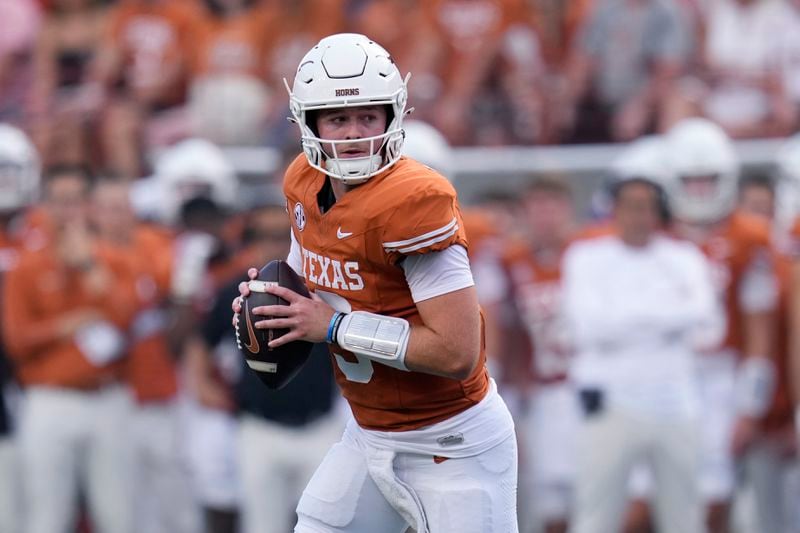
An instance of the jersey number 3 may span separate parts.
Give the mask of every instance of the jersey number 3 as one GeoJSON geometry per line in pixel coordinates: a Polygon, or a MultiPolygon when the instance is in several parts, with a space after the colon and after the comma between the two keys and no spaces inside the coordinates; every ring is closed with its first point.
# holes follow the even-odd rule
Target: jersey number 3
{"type": "MultiPolygon", "coordinates": [[[[355,362],[349,362],[345,358],[338,354],[334,354],[339,368],[349,381],[360,383],[367,383],[371,380],[374,370],[370,359],[359,355],[353,354],[357,361],[355,362]]],[[[352,311],[352,308],[347,300],[336,294],[322,290],[315,290],[316,293],[320,298],[337,311],[348,313],[352,311]]]]}
{"type": "Polygon", "coordinates": [[[372,362],[369,358],[354,354],[353,355],[357,360],[357,362],[348,362],[345,358],[338,354],[334,354],[339,368],[349,381],[361,383],[368,383],[371,379],[374,372],[372,362]]]}

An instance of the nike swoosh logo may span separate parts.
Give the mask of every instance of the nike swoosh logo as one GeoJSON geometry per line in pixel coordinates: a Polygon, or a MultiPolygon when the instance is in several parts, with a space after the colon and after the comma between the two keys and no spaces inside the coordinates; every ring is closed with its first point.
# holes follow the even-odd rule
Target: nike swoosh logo
{"type": "Polygon", "coordinates": [[[250,314],[249,310],[249,306],[246,302],[244,311],[246,318],[246,323],[248,335],[248,340],[249,342],[245,344],[245,348],[249,351],[254,354],[259,352],[260,346],[256,337],[252,323],[250,314]]]}
{"type": "Polygon", "coordinates": [[[339,239],[343,239],[353,235],[353,233],[351,232],[342,232],[342,231],[340,226],[337,230],[337,236],[339,239]]]}

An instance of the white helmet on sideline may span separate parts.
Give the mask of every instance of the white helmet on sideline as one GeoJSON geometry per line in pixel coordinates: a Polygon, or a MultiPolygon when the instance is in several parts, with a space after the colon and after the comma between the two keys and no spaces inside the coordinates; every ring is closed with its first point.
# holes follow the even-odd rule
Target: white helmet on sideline
{"type": "Polygon", "coordinates": [[[347,184],[358,184],[387,169],[399,159],[403,142],[402,121],[406,112],[407,84],[387,51],[364,35],[345,33],[324,38],[306,54],[299,64],[293,85],[289,90],[291,112],[300,129],[302,147],[310,165],[326,174],[347,184]],[[316,110],[384,104],[390,107],[389,122],[383,134],[362,139],[370,142],[371,155],[357,158],[338,158],[337,145],[353,142],[322,139],[315,133],[316,126],[309,123],[308,112],[316,110]],[[332,154],[324,153],[322,143],[332,146],[332,154]]]}
{"type": "Polygon", "coordinates": [[[219,147],[207,140],[195,138],[182,141],[164,151],[157,160],[155,166],[155,178],[160,185],[162,197],[162,215],[166,223],[175,223],[182,205],[193,197],[206,196],[223,208],[232,209],[236,206],[238,195],[238,180],[233,166],[219,147]]]}
{"type": "Polygon", "coordinates": [[[722,219],[734,209],[738,185],[739,161],[732,142],[722,128],[707,119],[699,118],[690,118],[681,121],[671,128],[666,135],[667,156],[671,167],[667,190],[677,218],[692,223],[709,223],[722,219]]]}
{"type": "Polygon", "coordinates": [[[403,146],[403,154],[412,158],[434,169],[452,182],[453,178],[453,158],[452,149],[449,143],[442,133],[428,123],[417,120],[408,120],[403,123],[403,129],[405,133],[405,140],[403,146]]]}
{"type": "Polygon", "coordinates": [[[636,179],[649,181],[661,187],[666,187],[670,174],[670,166],[666,155],[665,142],[662,136],[645,136],[633,141],[627,145],[613,161],[610,168],[612,178],[615,182],[636,179]]]}
{"type": "Polygon", "coordinates": [[[27,206],[36,201],[39,193],[41,174],[41,166],[37,150],[23,131],[11,125],[0,123],[0,212],[10,212],[27,206]]]}

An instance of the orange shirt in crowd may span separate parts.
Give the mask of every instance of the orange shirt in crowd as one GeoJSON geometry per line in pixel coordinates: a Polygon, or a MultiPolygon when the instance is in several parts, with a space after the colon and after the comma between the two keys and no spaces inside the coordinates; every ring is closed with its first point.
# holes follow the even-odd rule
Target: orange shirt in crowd
{"type": "Polygon", "coordinates": [[[150,2],[139,0],[122,0],[110,13],[108,44],[117,48],[122,57],[124,82],[135,92],[162,86],[165,79],[175,80],[174,86],[165,88],[161,96],[162,104],[174,103],[183,97],[183,87],[180,74],[186,67],[196,42],[198,25],[203,14],[193,2],[169,0],[150,2]]]}
{"type": "Polygon", "coordinates": [[[192,73],[195,77],[217,74],[240,74],[262,79],[267,76],[267,51],[272,44],[281,22],[279,10],[267,4],[258,4],[230,19],[226,19],[206,14],[198,27],[198,33],[193,49],[192,73]]]}

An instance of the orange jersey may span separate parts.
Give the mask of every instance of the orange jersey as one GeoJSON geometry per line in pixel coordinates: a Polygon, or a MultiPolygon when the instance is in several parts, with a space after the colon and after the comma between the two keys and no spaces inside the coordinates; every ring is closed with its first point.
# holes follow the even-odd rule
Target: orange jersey
{"type": "MultiPolygon", "coordinates": [[[[391,168],[345,194],[324,214],[318,205],[317,197],[328,177],[309,166],[305,156],[300,155],[287,170],[284,186],[295,237],[302,251],[304,277],[308,286],[341,311],[360,310],[407,319],[413,326],[422,323],[400,264],[404,256],[437,251],[458,244],[466,247],[467,242],[455,191],[448,181],[416,161],[403,157],[391,168]]],[[[401,431],[421,428],[454,416],[479,402],[488,390],[488,374],[485,368],[485,354],[482,348],[479,363],[472,375],[462,381],[421,373],[401,371],[332,347],[336,378],[360,426],[372,430],[401,431]]]]}
{"type": "Polygon", "coordinates": [[[262,78],[266,77],[267,57],[267,49],[280,21],[277,10],[258,5],[229,20],[206,16],[198,28],[198,37],[195,44],[192,66],[193,74],[197,76],[224,74],[236,74],[262,78]]]}
{"type": "MultiPolygon", "coordinates": [[[[163,83],[164,73],[179,69],[188,62],[200,21],[201,12],[191,2],[164,1],[153,3],[136,0],[127,0],[118,4],[110,14],[109,39],[119,50],[122,56],[126,81],[132,86],[141,88],[159,86],[163,83]]],[[[168,95],[178,99],[178,88],[174,88],[176,95],[168,95]]]]}
{"type": "Polygon", "coordinates": [[[131,326],[130,334],[131,342],[127,367],[127,378],[139,403],[162,401],[172,399],[177,391],[177,374],[175,362],[166,339],[165,330],[168,320],[164,307],[169,288],[172,244],[172,238],[167,234],[146,226],[141,226],[135,230],[133,246],[120,252],[129,263],[134,276],[137,301],[137,312],[131,326]]]}
{"type": "Polygon", "coordinates": [[[566,378],[570,360],[570,353],[564,341],[566,337],[563,322],[560,318],[561,285],[560,256],[545,258],[540,257],[527,243],[516,242],[506,250],[501,259],[510,283],[510,292],[522,323],[526,328],[533,351],[533,375],[536,380],[547,383],[560,381],[566,378]]]}
{"type": "Polygon", "coordinates": [[[763,431],[779,430],[793,424],[793,407],[790,392],[789,343],[789,303],[791,284],[791,261],[789,257],[779,256],[777,264],[777,270],[780,287],[780,296],[777,321],[776,355],[773,359],[776,369],[776,387],[772,402],[768,411],[761,421],[763,431]]]}
{"type": "Polygon", "coordinates": [[[776,261],[768,224],[762,219],[739,212],[735,212],[702,243],[701,247],[711,264],[717,289],[724,301],[728,323],[726,337],[721,348],[729,348],[741,353],[744,348],[743,321],[743,311],[739,303],[739,291],[747,270],[757,261],[776,261]]]}
{"type": "Polygon", "coordinates": [[[103,249],[97,249],[96,258],[111,276],[109,292],[97,293],[84,284],[84,274],[66,268],[59,263],[54,246],[49,245],[39,250],[23,252],[16,268],[6,274],[3,293],[3,333],[9,355],[16,364],[17,376],[23,385],[40,385],[76,388],[93,388],[117,379],[121,373],[123,362],[118,361],[102,367],[93,366],[80,351],[72,337],[58,337],[56,331],[66,313],[82,310],[94,310],[123,330],[127,330],[136,308],[132,278],[127,264],[116,255],[103,249]]]}

